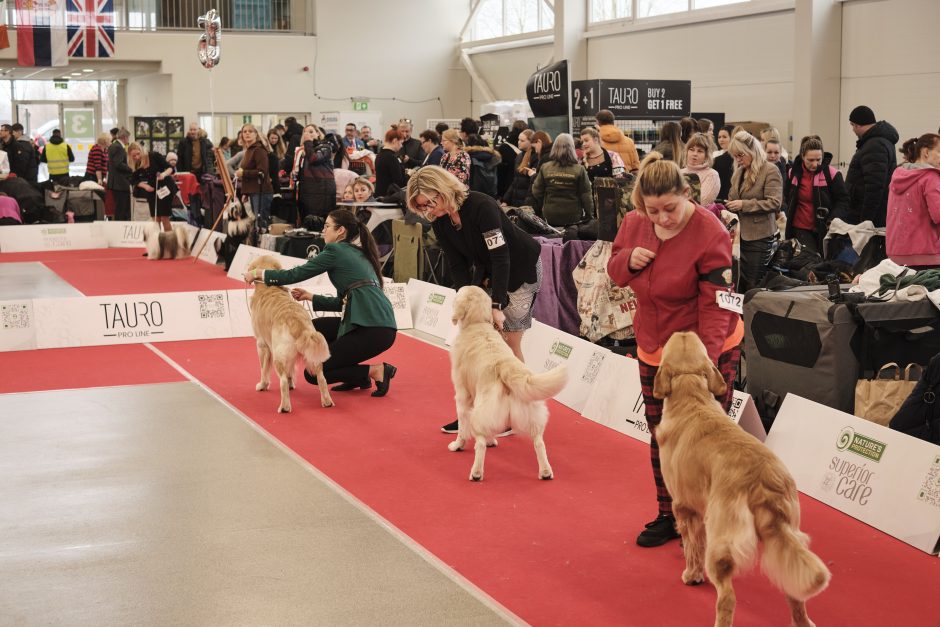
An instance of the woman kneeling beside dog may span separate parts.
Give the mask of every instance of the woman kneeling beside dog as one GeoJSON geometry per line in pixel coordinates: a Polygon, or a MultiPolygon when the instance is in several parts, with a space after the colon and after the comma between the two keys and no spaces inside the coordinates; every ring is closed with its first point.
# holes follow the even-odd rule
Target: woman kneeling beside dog
{"type": "MultiPolygon", "coordinates": [[[[316,311],[342,311],[342,317],[315,318],[312,325],[329,341],[330,358],[322,365],[327,382],[340,382],[332,391],[345,391],[371,388],[373,379],[376,383],[372,396],[380,397],[386,394],[398,369],[387,363],[369,365],[363,363],[389,349],[395,341],[397,327],[392,306],[382,288],[382,276],[377,247],[369,229],[347,210],[333,210],[327,217],[321,234],[327,244],[321,253],[303,265],[289,270],[265,270],[245,273],[245,281],[261,281],[268,285],[287,285],[302,282],[325,272],[339,293],[337,297],[314,295],[304,289],[294,288],[290,292],[297,301],[310,300],[316,311]],[[358,238],[360,246],[352,244],[358,238]]],[[[305,377],[309,383],[316,383],[315,377],[305,370],[305,377]]]]}

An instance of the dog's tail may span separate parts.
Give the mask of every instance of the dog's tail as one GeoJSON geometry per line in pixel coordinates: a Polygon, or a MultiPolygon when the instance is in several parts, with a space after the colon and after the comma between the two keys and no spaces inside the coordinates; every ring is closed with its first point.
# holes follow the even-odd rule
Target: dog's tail
{"type": "Polygon", "coordinates": [[[832,574],[819,557],[809,550],[809,537],[791,524],[787,518],[765,512],[765,516],[771,521],[762,528],[758,525],[761,538],[764,543],[764,551],[761,563],[762,570],[774,584],[792,598],[802,601],[814,596],[826,588],[832,574]]]}
{"type": "Polygon", "coordinates": [[[330,356],[328,343],[322,334],[311,328],[306,328],[301,334],[297,336],[296,345],[296,349],[302,356],[307,370],[312,373],[316,371],[316,366],[326,361],[330,356]]]}
{"type": "Polygon", "coordinates": [[[562,390],[567,382],[567,368],[562,364],[544,373],[534,374],[524,368],[500,368],[498,373],[499,379],[523,401],[544,400],[552,397],[562,390]]]}

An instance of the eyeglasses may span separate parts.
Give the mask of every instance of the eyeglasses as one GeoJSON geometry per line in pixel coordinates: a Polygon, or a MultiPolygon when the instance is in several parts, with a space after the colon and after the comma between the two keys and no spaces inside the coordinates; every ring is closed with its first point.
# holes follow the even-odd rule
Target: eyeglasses
{"type": "Polygon", "coordinates": [[[323,229],[324,230],[326,230],[328,228],[335,230],[337,229],[337,226],[335,224],[325,223],[324,222],[323,229]]]}
{"type": "Polygon", "coordinates": [[[426,212],[431,209],[435,208],[437,205],[438,197],[432,198],[428,198],[428,201],[425,203],[421,203],[415,202],[414,207],[416,211],[422,212],[426,212]]]}

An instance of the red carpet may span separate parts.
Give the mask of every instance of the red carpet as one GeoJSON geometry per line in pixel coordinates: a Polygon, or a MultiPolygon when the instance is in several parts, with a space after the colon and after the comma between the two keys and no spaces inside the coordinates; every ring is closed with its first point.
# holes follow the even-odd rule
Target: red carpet
{"type": "Polygon", "coordinates": [[[86,260],[117,259],[128,259],[141,256],[143,248],[138,249],[126,248],[109,248],[107,249],[93,249],[58,251],[43,251],[8,253],[0,253],[0,263],[7,262],[81,261],[86,260]]]}
{"type": "Polygon", "coordinates": [[[174,382],[187,380],[174,369],[143,345],[119,345],[8,352],[0,352],[0,393],[24,392],[50,390],[174,382]]]}
{"type": "MultiPolygon", "coordinates": [[[[531,443],[522,437],[503,438],[487,455],[485,480],[478,484],[467,481],[472,452],[450,453],[445,447],[452,437],[439,433],[438,426],[452,419],[453,405],[447,353],[402,335],[385,358],[400,367],[389,397],[374,400],[366,393],[336,393],[337,408],[323,410],[314,388],[303,383],[293,394],[294,414],[276,415],[277,394],[254,392],[259,369],[252,339],[162,343],[160,349],[365,503],[528,622],[537,625],[703,625],[712,621],[715,596],[712,586],[686,587],[679,580],[684,561],[677,541],[657,549],[640,549],[632,540],[656,511],[646,446],[582,418],[554,402],[546,441],[556,480],[540,483],[531,443]]],[[[803,498],[803,528],[813,536],[815,549],[835,575],[829,589],[809,603],[810,615],[820,625],[938,625],[940,602],[936,589],[940,566],[935,559],[811,499],[803,498]]],[[[737,625],[786,625],[789,619],[784,598],[757,572],[737,579],[737,625]]]]}

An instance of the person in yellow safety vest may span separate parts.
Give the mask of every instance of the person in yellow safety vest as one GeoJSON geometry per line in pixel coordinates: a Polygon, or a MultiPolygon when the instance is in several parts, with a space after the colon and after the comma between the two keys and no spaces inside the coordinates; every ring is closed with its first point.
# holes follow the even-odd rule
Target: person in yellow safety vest
{"type": "Polygon", "coordinates": [[[75,157],[71,148],[62,137],[60,129],[54,129],[49,141],[46,145],[40,157],[41,162],[47,163],[50,179],[54,183],[65,185],[69,185],[69,163],[75,161],[75,157]]]}

